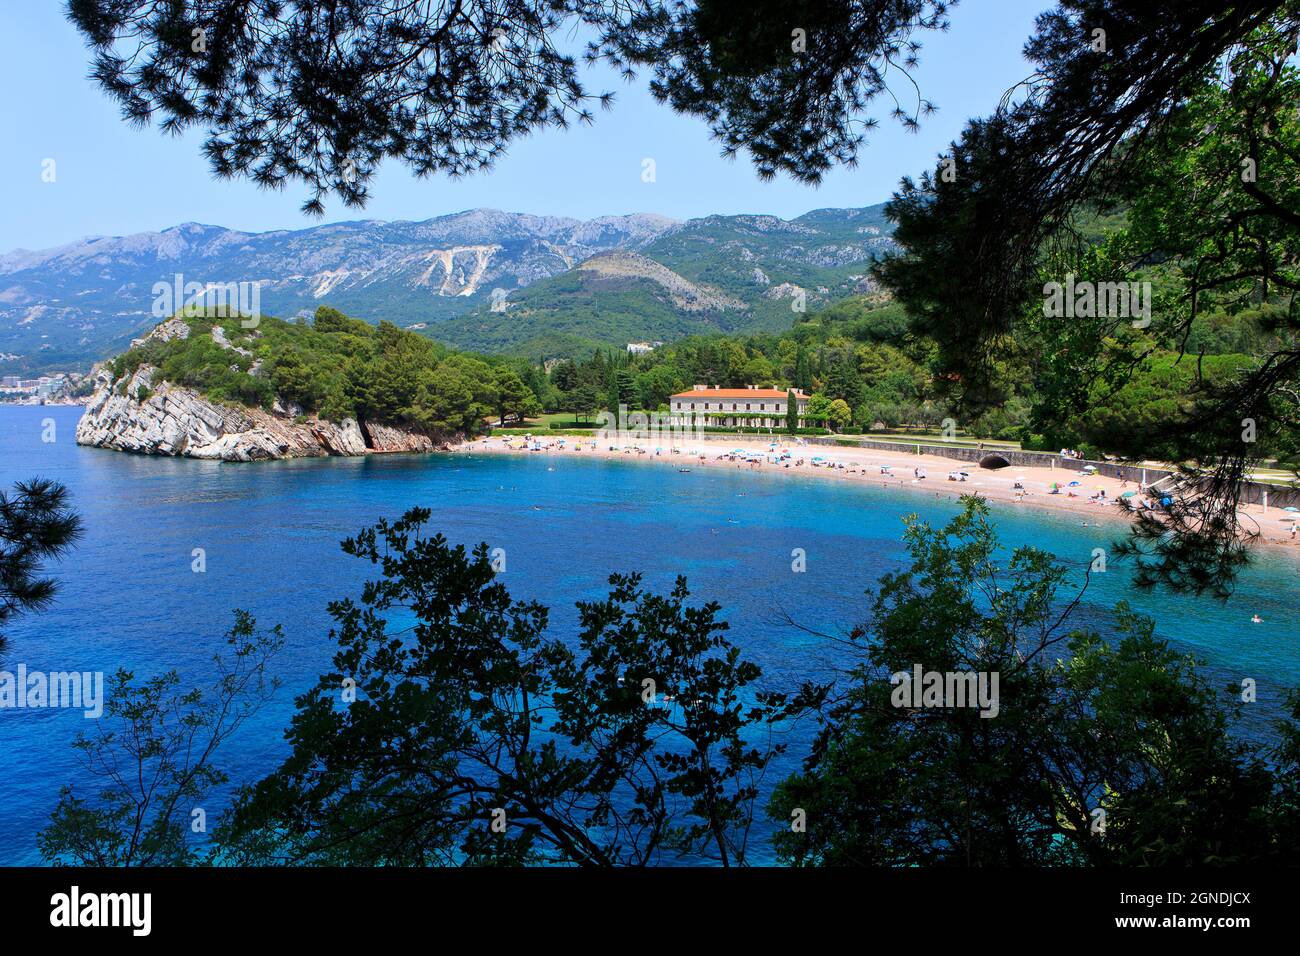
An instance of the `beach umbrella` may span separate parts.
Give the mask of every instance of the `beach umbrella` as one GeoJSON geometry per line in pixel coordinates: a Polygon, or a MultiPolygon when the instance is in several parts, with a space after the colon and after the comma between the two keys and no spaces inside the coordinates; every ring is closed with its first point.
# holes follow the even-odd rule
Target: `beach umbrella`
{"type": "Polygon", "coordinates": [[[1289,512],[1300,512],[1300,508],[1292,506],[1287,506],[1282,510],[1289,512]]]}
{"type": "Polygon", "coordinates": [[[1081,483],[1078,481],[1072,481],[1068,483],[1068,487],[1078,487],[1081,483]]]}
{"type": "Polygon", "coordinates": [[[1138,493],[1134,491],[1128,491],[1123,493],[1120,497],[1127,498],[1135,496],[1138,493]]]}

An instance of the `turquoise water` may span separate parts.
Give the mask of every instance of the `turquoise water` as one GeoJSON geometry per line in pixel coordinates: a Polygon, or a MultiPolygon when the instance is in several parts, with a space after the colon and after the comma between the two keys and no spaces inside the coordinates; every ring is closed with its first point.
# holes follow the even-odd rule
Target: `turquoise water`
{"type": "MultiPolygon", "coordinates": [[[[296,693],[310,685],[329,660],[327,601],[354,593],[369,567],[340,553],[336,542],[381,517],[395,517],[414,504],[432,508],[434,525],[454,542],[486,542],[507,549],[506,581],[515,597],[539,599],[552,607],[552,633],[574,632],[573,601],[602,594],[609,571],[641,570],[652,587],[668,589],[677,574],[686,574],[696,598],[721,602],[735,643],[764,668],[765,681],[776,688],[830,673],[844,661],[841,646],[785,623],[785,611],[811,631],[843,633],[866,615],[865,588],[903,563],[900,516],[914,510],[935,525],[957,512],[957,501],[920,492],[780,475],[700,468],[688,474],[652,464],[527,456],[405,456],[235,465],[131,456],[74,445],[78,408],[0,407],[0,485],[39,475],[66,483],[87,526],[84,541],[56,570],[64,588],[50,612],[14,621],[2,669],[111,671],[125,665],[142,677],[176,667],[191,684],[206,682],[206,667],[237,607],[250,610],[263,625],[283,624],[288,641],[278,665],[285,685],[275,700],[225,748],[220,764],[238,784],[268,772],[286,752],[282,737],[296,693]],[[808,573],[790,572],[793,548],[807,551],[808,573]],[[190,571],[194,548],[206,549],[206,574],[190,571]],[[43,419],[54,420],[56,441],[42,442],[43,419]]],[[[1229,602],[1132,592],[1120,566],[1094,578],[1078,620],[1105,629],[1108,608],[1122,596],[1157,620],[1159,635],[1204,659],[1216,681],[1256,678],[1260,698],[1242,732],[1265,734],[1287,686],[1300,685],[1300,627],[1296,620],[1298,560],[1290,553],[1262,552],[1229,602]]],[[[62,784],[82,779],[70,742],[87,723],[78,711],[0,710],[0,864],[35,863],[35,835],[45,824],[62,784]]],[[[1006,545],[1038,544],[1079,568],[1124,529],[1119,522],[1083,529],[1080,518],[994,504],[995,518],[1006,545]]],[[[802,755],[804,740],[792,740],[790,765],[802,755]]]]}

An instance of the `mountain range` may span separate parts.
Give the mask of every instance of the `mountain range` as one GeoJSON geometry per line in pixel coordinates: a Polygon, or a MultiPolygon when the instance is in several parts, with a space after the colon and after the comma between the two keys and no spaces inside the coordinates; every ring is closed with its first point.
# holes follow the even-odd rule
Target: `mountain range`
{"type": "Polygon", "coordinates": [[[370,321],[386,320],[458,347],[547,358],[643,340],[664,341],[709,331],[739,332],[788,328],[796,314],[869,289],[869,262],[894,247],[881,205],[860,209],[820,209],[791,220],[764,215],[711,216],[682,222],[648,213],[583,220],[476,209],[417,222],[360,221],[255,233],[193,223],[122,237],[93,237],[44,251],[19,250],[0,256],[0,372],[11,374],[83,367],[119,351],[156,324],[155,283],[260,283],[261,310],[285,318],[326,304],[370,321]]]}

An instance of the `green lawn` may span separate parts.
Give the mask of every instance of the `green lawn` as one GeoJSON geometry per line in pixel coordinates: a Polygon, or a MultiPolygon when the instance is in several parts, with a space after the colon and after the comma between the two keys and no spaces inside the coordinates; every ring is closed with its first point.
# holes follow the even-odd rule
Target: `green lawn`
{"type": "Polygon", "coordinates": [[[569,426],[580,428],[585,423],[591,423],[595,422],[599,412],[585,418],[577,418],[570,412],[556,412],[554,413],[546,413],[536,418],[529,419],[520,426],[525,430],[537,431],[550,429],[553,423],[558,427],[569,426]]]}

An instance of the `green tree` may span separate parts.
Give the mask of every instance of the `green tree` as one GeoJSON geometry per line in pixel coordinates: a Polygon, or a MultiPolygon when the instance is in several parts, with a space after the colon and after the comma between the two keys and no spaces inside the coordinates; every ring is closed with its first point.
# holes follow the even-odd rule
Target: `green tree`
{"type": "Polygon", "coordinates": [[[512,417],[520,421],[530,417],[535,417],[541,413],[541,406],[533,392],[514,371],[505,369],[498,372],[495,380],[496,402],[496,409],[501,427],[505,426],[508,417],[512,417]]]}
{"type": "Polygon", "coordinates": [[[862,379],[858,370],[856,356],[851,349],[845,347],[837,350],[837,354],[830,360],[825,386],[825,393],[833,399],[843,400],[850,406],[855,406],[861,402],[864,389],[862,379]]]}
{"type": "Polygon", "coordinates": [[[280,628],[260,632],[247,612],[236,612],[235,622],[226,637],[228,649],[213,656],[215,680],[211,689],[183,691],[176,670],[139,682],[133,672],[120,668],[109,681],[104,714],[90,734],[79,734],[74,744],[94,789],[86,796],[70,785],[63,788],[49,825],[39,835],[41,857],[50,864],[89,866],[173,866],[194,864],[206,858],[206,851],[186,837],[213,792],[229,779],[214,763],[218,749],[267,703],[280,684],[270,673],[270,661],[284,644],[280,628]]]}
{"type": "Polygon", "coordinates": [[[798,348],[795,357],[795,363],[793,371],[793,385],[806,393],[811,392],[814,386],[811,363],[806,349],[801,344],[798,348]]]}
{"type": "Polygon", "coordinates": [[[837,398],[831,402],[828,412],[828,420],[837,431],[852,422],[852,413],[848,404],[842,399],[837,398]]]}
{"type": "Polygon", "coordinates": [[[380,402],[375,393],[375,385],[377,378],[374,362],[366,358],[350,357],[344,366],[342,388],[346,405],[353,410],[357,418],[362,421],[377,417],[380,413],[380,402]]]}
{"type": "Polygon", "coordinates": [[[620,392],[616,378],[611,377],[609,384],[606,391],[606,409],[614,422],[620,421],[620,409],[621,399],[620,392]]]}
{"type": "Polygon", "coordinates": [[[284,351],[275,360],[270,371],[271,379],[276,395],[283,400],[299,405],[305,410],[316,410],[324,397],[320,394],[321,378],[299,354],[293,351],[284,351]]]}
{"type": "Polygon", "coordinates": [[[762,387],[771,385],[776,379],[775,370],[772,363],[766,356],[760,354],[747,359],[737,373],[737,385],[756,385],[762,387]]]}
{"type": "Polygon", "coordinates": [[[684,388],[685,384],[680,373],[673,365],[656,365],[636,376],[636,391],[641,407],[648,410],[654,410],[667,403],[672,395],[684,388]]]}
{"type": "Polygon", "coordinates": [[[312,323],[315,330],[324,333],[345,333],[364,336],[368,338],[372,333],[371,327],[365,323],[347,316],[338,310],[328,306],[319,306],[314,314],[312,323]]]}
{"type": "Polygon", "coordinates": [[[596,411],[600,404],[600,393],[595,385],[583,383],[570,393],[565,410],[572,411],[576,418],[590,418],[596,411]]]}
{"type": "Polygon", "coordinates": [[[557,390],[563,393],[572,391],[578,384],[578,370],[576,364],[569,358],[556,363],[550,374],[551,381],[557,390]]]}
{"type": "Polygon", "coordinates": [[[983,500],[966,497],[962,512],[940,531],[911,518],[906,534],[911,569],[881,579],[869,624],[854,631],[862,660],[845,695],[836,702],[805,770],[782,783],[771,803],[771,816],[787,822],[796,806],[807,813],[806,833],[781,832],[777,845],[784,860],[801,865],[921,866],[1180,865],[1279,861],[1296,858],[1294,756],[1290,751],[1273,773],[1268,752],[1233,732],[1241,700],[1209,687],[1190,660],[1153,636],[1153,623],[1119,604],[1111,639],[1070,626],[1080,596],[1058,599],[1068,573],[1052,556],[1031,546],[1001,553],[983,500]],[[919,664],[925,672],[983,675],[996,692],[995,707],[955,706],[960,701],[937,698],[921,708],[904,683],[919,664]]]}
{"type": "Polygon", "coordinates": [[[563,862],[587,865],[643,865],[683,856],[727,865],[744,863],[758,794],[755,782],[783,746],[769,741],[772,727],[821,702],[825,689],[808,686],[791,698],[757,688],[760,671],[727,640],[717,605],[689,606],[684,580],[667,595],[647,594],[637,576],[612,575],[609,599],[579,604],[580,632],[575,645],[546,637],[548,610],[533,602],[515,602],[500,582],[486,544],[471,552],[422,533],[431,512],[415,508],[395,523],[382,522],[343,544],[345,551],[379,567],[382,576],[363,587],[360,600],[344,599],[330,605],[338,646],[333,670],[300,698],[288,735],[293,751],[277,772],[242,792],[220,835],[221,852],[232,862],[405,865],[563,862]],[[408,616],[398,634],[389,622],[399,610],[408,616]],[[354,685],[356,700],[340,696],[354,685]]]}
{"type": "Polygon", "coordinates": [[[809,420],[823,426],[832,418],[832,401],[823,393],[813,393],[809,400],[805,417],[809,420]]]}
{"type": "MultiPolygon", "coordinates": [[[[10,494],[0,490],[0,626],[21,613],[44,610],[52,604],[58,587],[54,579],[42,576],[45,561],[63,557],[82,535],[82,521],[68,506],[69,493],[63,485],[45,478],[17,483],[10,494]]],[[[6,637],[0,632],[0,653],[6,648],[6,637]]]]}
{"type": "MultiPolygon", "coordinates": [[[[1133,335],[1130,316],[1111,314],[1053,334],[1034,371],[1069,371],[1069,378],[1045,384],[1065,397],[1072,391],[1087,394],[1099,379],[1114,387],[1159,343],[1181,352],[1202,307],[1256,308],[1273,295],[1290,301],[1300,284],[1295,267],[1300,231],[1296,116],[1300,93],[1293,57],[1296,29],[1294,3],[1264,2],[1232,7],[1193,1],[1151,18],[1139,0],[1105,0],[1091,5],[1064,4],[1039,20],[1026,51],[1037,67],[1029,94],[1008,99],[991,117],[970,122],[939,170],[905,181],[887,208],[903,251],[878,263],[873,272],[913,316],[913,330],[936,341],[936,377],[970,417],[1003,400],[1024,366],[1015,350],[1025,325],[1042,316],[1046,281],[1062,281],[1067,268],[1097,264],[1093,222],[1120,207],[1119,238],[1105,243],[1109,273],[1091,278],[1112,282],[1165,278],[1147,342],[1133,335]],[[1125,57],[1099,71],[1097,51],[1077,40],[1094,28],[1120,39],[1125,57]]],[[[1240,483],[1252,470],[1261,448],[1242,439],[1242,421],[1266,422],[1271,442],[1291,449],[1298,444],[1300,353],[1292,336],[1283,336],[1243,375],[1151,440],[1177,443],[1196,472],[1164,511],[1139,517],[1124,551],[1134,559],[1137,583],[1225,595],[1245,559],[1238,508],[1240,483]]],[[[1045,401],[1039,407],[1069,408],[1069,403],[1045,401]]]]}
{"type": "Polygon", "coordinates": [[[632,407],[635,403],[636,397],[635,380],[630,369],[624,367],[619,369],[615,376],[615,387],[619,403],[632,407]]]}
{"type": "Polygon", "coordinates": [[[794,389],[789,389],[787,393],[786,403],[787,407],[786,412],[786,431],[790,434],[796,434],[799,428],[799,421],[800,417],[799,412],[798,400],[794,389]]]}

